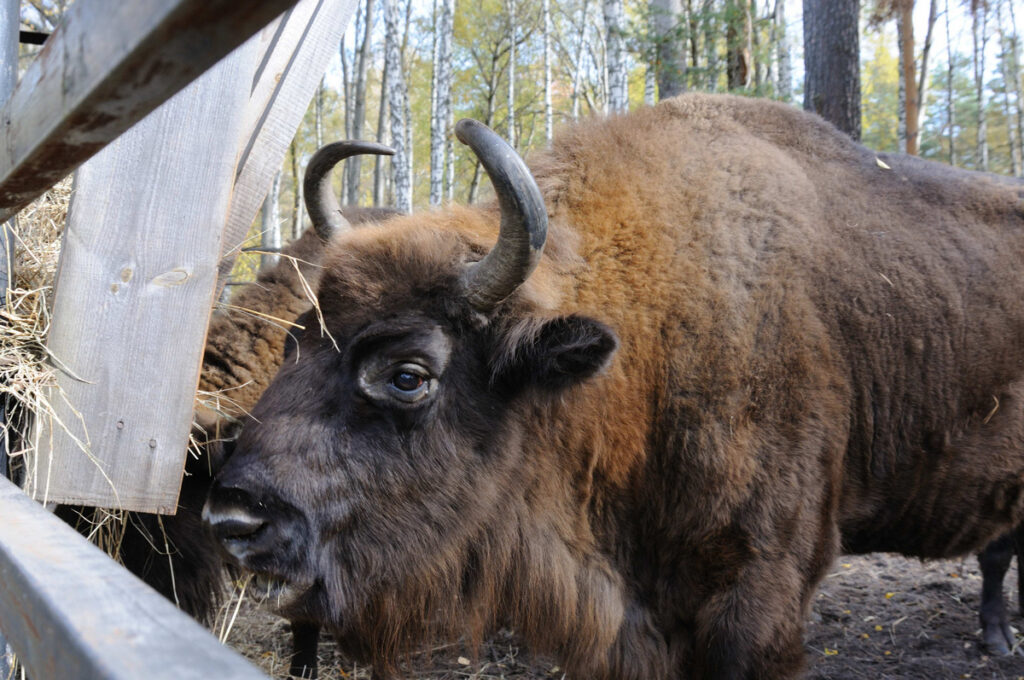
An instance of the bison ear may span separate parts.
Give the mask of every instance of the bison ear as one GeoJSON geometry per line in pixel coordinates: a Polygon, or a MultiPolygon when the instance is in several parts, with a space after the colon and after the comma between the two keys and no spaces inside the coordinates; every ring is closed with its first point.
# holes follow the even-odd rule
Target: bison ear
{"type": "Polygon", "coordinates": [[[607,325],[593,319],[576,315],[545,320],[540,326],[512,341],[504,357],[495,368],[495,383],[516,389],[533,386],[551,390],[559,390],[579,383],[594,375],[604,367],[618,346],[617,336],[607,325]]]}

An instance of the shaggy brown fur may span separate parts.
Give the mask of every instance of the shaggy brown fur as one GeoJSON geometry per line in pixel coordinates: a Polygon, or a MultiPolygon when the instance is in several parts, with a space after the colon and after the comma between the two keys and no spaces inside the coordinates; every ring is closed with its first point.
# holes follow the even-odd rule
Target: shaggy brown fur
{"type": "Polygon", "coordinates": [[[558,654],[576,678],[791,678],[803,667],[802,622],[817,583],[839,551],[891,550],[924,557],[961,554],[978,548],[1022,518],[1024,475],[1024,185],[865,149],[813,116],[773,102],[691,94],[635,113],[571,127],[531,163],[550,215],[548,244],[541,266],[519,290],[486,318],[466,304],[459,277],[495,241],[497,209],[452,208],[350,233],[331,248],[319,294],[332,340],[306,331],[298,362],[287,364],[261,399],[212,492],[210,503],[261,516],[260,533],[224,539],[243,566],[281,581],[281,610],[325,621],[345,648],[386,670],[398,652],[433,633],[479,632],[508,621],[540,648],[558,654]]]}

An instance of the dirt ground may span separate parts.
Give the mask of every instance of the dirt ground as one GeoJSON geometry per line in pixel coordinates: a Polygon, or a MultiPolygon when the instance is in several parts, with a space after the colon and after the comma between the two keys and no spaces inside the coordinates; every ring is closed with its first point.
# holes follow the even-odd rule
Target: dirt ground
{"type": "MultiPolygon", "coordinates": [[[[923,680],[965,678],[980,680],[1024,680],[1024,648],[1012,657],[991,657],[979,647],[978,609],[981,579],[975,558],[924,563],[896,556],[880,554],[840,559],[819,588],[805,639],[808,667],[806,678],[816,680],[870,679],[875,680],[906,679],[923,680]]],[[[534,657],[522,648],[511,633],[502,632],[490,640],[475,659],[457,644],[438,646],[409,660],[406,677],[412,680],[533,680],[566,678],[563,672],[552,659],[534,657]]],[[[290,637],[285,622],[245,602],[228,641],[275,678],[287,678],[290,637]]],[[[325,638],[320,647],[321,679],[334,680],[341,678],[369,679],[368,670],[338,656],[331,642],[325,638]]],[[[1017,612],[1016,566],[1004,581],[1015,628],[1024,628],[1017,612]]]]}

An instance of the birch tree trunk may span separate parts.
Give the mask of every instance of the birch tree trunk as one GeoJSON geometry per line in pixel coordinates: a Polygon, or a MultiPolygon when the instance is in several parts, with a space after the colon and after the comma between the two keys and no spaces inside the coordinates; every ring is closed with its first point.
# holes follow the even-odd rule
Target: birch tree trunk
{"type": "Polygon", "coordinates": [[[447,144],[448,124],[450,116],[451,103],[453,8],[454,0],[438,0],[437,7],[435,37],[437,47],[434,65],[434,106],[431,119],[430,192],[430,205],[440,205],[443,200],[447,144]]]}
{"type": "Polygon", "coordinates": [[[946,100],[947,126],[949,146],[949,164],[953,166],[957,165],[957,159],[955,137],[955,123],[956,119],[955,112],[954,85],[954,57],[950,32],[950,24],[949,1],[945,0],[945,20],[947,55],[946,100]]]}
{"type": "MultiPolygon", "coordinates": [[[[383,71],[382,78],[377,124],[376,142],[385,143],[385,132],[387,117],[387,72],[383,71]]],[[[374,206],[380,206],[384,205],[385,188],[384,157],[380,155],[375,155],[373,202],[374,206]]]]}
{"type": "Polygon", "coordinates": [[[606,43],[606,56],[608,84],[608,108],[610,113],[625,113],[628,109],[628,77],[624,39],[624,9],[623,0],[603,0],[606,43]]]}
{"type": "Polygon", "coordinates": [[[509,29],[510,45],[508,65],[508,86],[507,90],[508,120],[507,140],[511,147],[516,148],[515,105],[515,90],[516,68],[517,28],[516,4],[517,0],[505,0],[509,23],[509,29]]]}
{"type": "Polygon", "coordinates": [[[579,116],[579,105],[582,75],[583,56],[586,51],[587,34],[586,33],[586,20],[588,5],[588,0],[583,0],[581,5],[576,46],[576,52],[573,66],[574,66],[571,95],[572,113],[573,120],[578,120],[579,116]]]}
{"type": "Polygon", "coordinates": [[[543,20],[543,56],[544,78],[544,107],[545,129],[545,139],[548,144],[552,141],[553,133],[552,77],[551,56],[551,19],[550,0],[543,0],[542,6],[543,20]]]}
{"type": "Polygon", "coordinates": [[[396,209],[405,212],[411,212],[412,206],[411,181],[407,159],[405,117],[405,89],[399,33],[399,10],[396,0],[382,0],[386,25],[385,52],[385,71],[387,75],[387,96],[390,115],[391,144],[395,151],[391,165],[396,209]]]}
{"type": "Polygon", "coordinates": [[[322,78],[316,92],[315,97],[315,141],[317,150],[324,145],[323,132],[323,114],[324,92],[324,82],[322,78]]]}
{"type": "Polygon", "coordinates": [[[292,220],[291,229],[292,239],[295,240],[301,236],[303,220],[303,207],[301,185],[301,180],[297,155],[297,146],[294,138],[290,146],[290,161],[293,191],[292,220]]]}
{"type": "Polygon", "coordinates": [[[986,6],[980,2],[972,12],[973,58],[975,86],[977,104],[976,169],[988,171],[987,118],[985,112],[984,89],[985,59],[985,51],[987,43],[987,13],[986,6]]]}
{"type": "Polygon", "coordinates": [[[1014,75],[1012,80],[1015,97],[1017,154],[1022,162],[1021,172],[1019,176],[1024,176],[1024,100],[1022,100],[1021,84],[1021,59],[1019,34],[1017,30],[1013,0],[1007,2],[1009,15],[1011,35],[1009,48],[1010,54],[1010,63],[1009,70],[1014,75]]]}
{"type": "MultiPolygon", "coordinates": [[[[355,59],[355,77],[353,97],[351,139],[362,139],[364,134],[366,111],[366,91],[367,71],[369,62],[374,11],[374,0],[366,0],[363,27],[363,35],[358,47],[358,53],[355,59]]],[[[358,203],[361,180],[361,170],[362,156],[357,154],[348,159],[346,163],[348,170],[346,177],[346,204],[353,205],[358,203]]]]}
{"type": "MultiPolygon", "coordinates": [[[[353,103],[354,94],[352,86],[352,76],[345,44],[346,39],[344,35],[339,45],[339,53],[342,75],[342,91],[344,98],[344,139],[353,139],[352,125],[353,103]]],[[[344,163],[341,169],[343,200],[346,198],[344,194],[347,190],[349,165],[344,163]]],[[[357,28],[362,9],[357,9],[355,20],[357,28]]]]}
{"type": "Polygon", "coordinates": [[[779,99],[789,103],[792,99],[792,66],[785,13],[785,0],[776,0],[774,21],[775,20],[776,51],[778,64],[777,69],[778,86],[776,92],[779,99]]]}
{"type": "Polygon", "coordinates": [[[656,66],[654,70],[657,76],[658,92],[659,99],[670,98],[686,91],[686,61],[682,35],[680,30],[683,13],[681,0],[651,0],[652,21],[656,43],[656,66]]]}
{"type": "Polygon", "coordinates": [[[1015,35],[1007,36],[1003,28],[1004,24],[1003,7],[1001,2],[997,7],[997,23],[1000,46],[1000,70],[1004,84],[1003,97],[1003,106],[1007,127],[1007,135],[1010,152],[1012,175],[1021,177],[1022,171],[1022,154],[1018,134],[1017,108],[1011,100],[1011,95],[1019,99],[1019,72],[1016,68],[1016,52],[1015,35]]]}
{"type": "Polygon", "coordinates": [[[710,92],[716,92],[719,74],[718,69],[718,55],[716,42],[718,29],[715,12],[715,0],[704,0],[702,8],[704,41],[706,60],[706,89],[710,92]]]}
{"type": "Polygon", "coordinates": [[[279,259],[277,253],[281,247],[281,230],[279,198],[280,194],[281,172],[277,171],[268,194],[263,203],[261,214],[261,248],[264,252],[260,256],[260,266],[263,271],[276,266],[279,259]]]}

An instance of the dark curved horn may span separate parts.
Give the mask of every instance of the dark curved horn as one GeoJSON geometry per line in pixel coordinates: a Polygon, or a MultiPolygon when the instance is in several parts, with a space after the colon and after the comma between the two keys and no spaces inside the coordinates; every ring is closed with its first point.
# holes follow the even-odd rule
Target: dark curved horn
{"type": "Polygon", "coordinates": [[[531,173],[515,150],[486,126],[474,120],[462,119],[455,126],[456,137],[471,148],[487,172],[497,195],[501,211],[500,231],[497,243],[482,261],[470,266],[462,277],[469,300],[476,309],[486,313],[507,297],[530,276],[540,261],[547,235],[547,213],[543,199],[531,173]]]}
{"type": "Polygon", "coordinates": [[[394,150],[384,145],[372,142],[360,141],[339,141],[324,146],[315,153],[309,162],[304,176],[303,187],[303,195],[313,228],[322,239],[328,240],[338,231],[349,228],[349,224],[342,214],[338,200],[333,191],[330,180],[332,170],[338,163],[351,156],[359,154],[393,155],[394,150]]]}

